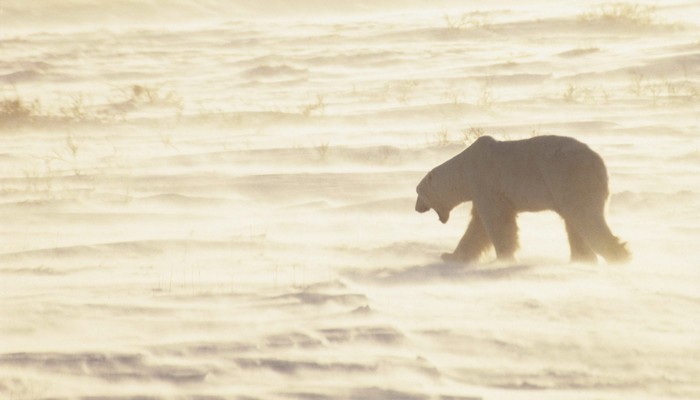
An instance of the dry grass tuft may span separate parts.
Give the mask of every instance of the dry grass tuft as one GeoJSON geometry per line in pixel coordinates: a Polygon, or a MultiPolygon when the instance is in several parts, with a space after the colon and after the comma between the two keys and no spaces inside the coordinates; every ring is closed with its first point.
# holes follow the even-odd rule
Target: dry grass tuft
{"type": "Polygon", "coordinates": [[[25,101],[16,94],[13,98],[6,98],[0,101],[0,127],[16,125],[30,121],[40,114],[40,104],[38,100],[30,102],[25,101]]]}
{"type": "Polygon", "coordinates": [[[612,3],[604,3],[593,7],[590,11],[580,15],[580,19],[586,22],[592,22],[608,24],[620,24],[641,27],[647,27],[661,24],[661,22],[656,14],[657,9],[653,6],[633,3],[617,2],[612,3]]]}

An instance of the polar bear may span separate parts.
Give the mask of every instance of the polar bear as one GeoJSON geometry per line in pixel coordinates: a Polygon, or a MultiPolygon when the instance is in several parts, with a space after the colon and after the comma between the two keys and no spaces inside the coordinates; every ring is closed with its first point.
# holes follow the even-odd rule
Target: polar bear
{"type": "Polygon", "coordinates": [[[597,254],[605,258],[608,263],[624,262],[631,258],[627,246],[611,233],[604,216],[605,206],[609,194],[607,170],[601,157],[586,145],[572,138],[559,136],[539,136],[528,139],[511,141],[499,141],[484,135],[458,155],[431,170],[418,184],[415,211],[422,213],[435,209],[441,222],[446,223],[453,208],[462,202],[473,201],[472,218],[465,233],[454,251],[442,255],[444,261],[468,262],[477,260],[483,252],[493,246],[499,260],[513,260],[518,244],[516,218],[517,213],[546,210],[554,210],[564,219],[571,251],[571,260],[578,262],[597,262],[597,254]]]}

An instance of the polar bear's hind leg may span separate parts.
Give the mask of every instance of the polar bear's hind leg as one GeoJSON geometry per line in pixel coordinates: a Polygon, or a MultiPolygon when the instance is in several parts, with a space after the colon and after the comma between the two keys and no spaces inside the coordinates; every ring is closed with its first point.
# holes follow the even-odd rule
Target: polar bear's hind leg
{"type": "Polygon", "coordinates": [[[579,233],[581,237],[591,249],[605,258],[608,263],[623,263],[629,261],[631,255],[627,247],[626,243],[622,243],[620,239],[613,235],[602,213],[595,215],[581,215],[568,220],[575,232],[579,233]]]}
{"type": "Polygon", "coordinates": [[[589,247],[583,239],[568,221],[565,221],[566,230],[570,247],[571,255],[571,262],[597,263],[597,258],[596,253],[589,247]]]}

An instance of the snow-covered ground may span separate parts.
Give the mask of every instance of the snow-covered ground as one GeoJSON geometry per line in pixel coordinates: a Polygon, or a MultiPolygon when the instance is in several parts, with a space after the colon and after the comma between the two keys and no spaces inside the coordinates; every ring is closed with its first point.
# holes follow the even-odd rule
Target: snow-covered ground
{"type": "Polygon", "coordinates": [[[462,1],[178,1],[4,0],[0,5],[0,345],[0,399],[14,399],[698,399],[700,393],[700,3],[688,0],[648,3],[462,1]],[[439,254],[452,250],[466,227],[470,205],[459,206],[446,226],[435,215],[414,213],[415,186],[424,174],[485,133],[504,140],[547,134],[569,135],[587,143],[607,160],[612,192],[608,220],[614,232],[629,243],[634,261],[621,266],[570,264],[563,223],[552,212],[520,216],[521,247],[517,265],[493,264],[488,254],[479,265],[460,266],[441,263],[439,254]]]}

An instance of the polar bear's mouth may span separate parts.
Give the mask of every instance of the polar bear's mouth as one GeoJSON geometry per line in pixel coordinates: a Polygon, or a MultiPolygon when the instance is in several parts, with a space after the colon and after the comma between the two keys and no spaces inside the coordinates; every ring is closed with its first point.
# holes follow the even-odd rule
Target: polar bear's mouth
{"type": "Polygon", "coordinates": [[[444,224],[448,222],[449,218],[449,212],[445,213],[442,213],[437,210],[435,210],[438,215],[440,222],[444,224]]]}
{"type": "MultiPolygon", "coordinates": [[[[432,209],[431,208],[431,207],[422,200],[420,196],[419,196],[416,201],[415,210],[420,213],[424,213],[432,209]]],[[[439,219],[443,224],[447,222],[449,218],[449,211],[447,212],[441,212],[436,209],[435,210],[438,215],[439,219]]]]}

